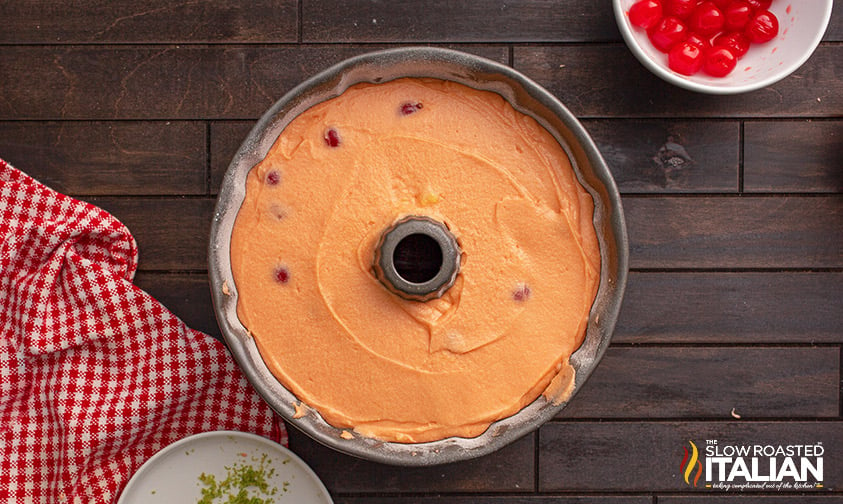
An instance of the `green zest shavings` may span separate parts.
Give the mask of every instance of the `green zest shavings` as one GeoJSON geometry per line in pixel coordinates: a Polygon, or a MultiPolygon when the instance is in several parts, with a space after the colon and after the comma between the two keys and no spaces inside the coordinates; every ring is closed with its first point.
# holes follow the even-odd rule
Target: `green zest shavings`
{"type": "MultiPolygon", "coordinates": [[[[263,454],[260,459],[252,457],[251,461],[256,465],[236,462],[231,466],[226,466],[226,478],[219,482],[214,475],[202,473],[199,477],[199,482],[204,486],[201,490],[202,497],[197,504],[271,504],[275,502],[274,496],[278,493],[278,488],[270,485],[268,481],[275,475],[275,469],[270,467],[267,455],[263,454]]],[[[288,482],[284,482],[283,492],[288,492],[288,482]]]]}

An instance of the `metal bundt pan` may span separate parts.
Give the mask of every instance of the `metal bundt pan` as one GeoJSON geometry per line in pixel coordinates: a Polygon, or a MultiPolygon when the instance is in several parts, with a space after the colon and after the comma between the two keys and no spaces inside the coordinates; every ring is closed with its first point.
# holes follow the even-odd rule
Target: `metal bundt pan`
{"type": "Polygon", "coordinates": [[[511,103],[515,109],[533,117],[553,135],[566,151],[581,183],[595,200],[594,224],[600,245],[601,267],[599,289],[591,311],[584,342],[569,360],[576,371],[574,395],[593,371],[609,344],[621,305],[628,271],[628,243],[624,218],[618,190],[607,166],[586,130],[559,100],[524,75],[502,64],[458,51],[427,47],[410,47],[373,52],[348,59],[310,78],[286,94],[261,117],[235,155],[227,171],[219,194],[211,229],[209,252],[209,272],[215,313],[223,335],[235,360],[262,398],[291,425],[301,430],[317,441],[341,452],[377,462],[407,466],[424,466],[465,460],[493,452],[534,430],[556,415],[567,403],[553,404],[541,396],[513,416],[496,421],[480,436],[473,438],[452,437],[431,442],[408,444],[358,437],[348,440],[340,437],[341,430],[329,425],[314,411],[295,419],[293,404],[299,400],[273,376],[265,365],[253,340],[236,316],[237,292],[230,265],[230,247],[232,227],[245,195],[245,182],[248,171],[263,159],[285,126],[302,112],[316,104],[339,95],[350,86],[363,82],[378,83],[404,77],[427,77],[453,81],[478,89],[498,93],[511,103]]]}

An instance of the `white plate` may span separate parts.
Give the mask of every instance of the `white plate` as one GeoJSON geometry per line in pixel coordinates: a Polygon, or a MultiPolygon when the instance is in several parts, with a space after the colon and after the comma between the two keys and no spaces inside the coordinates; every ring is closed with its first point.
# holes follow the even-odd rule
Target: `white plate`
{"type": "MultiPolygon", "coordinates": [[[[194,435],[175,442],[155,454],[142,465],[127,484],[119,499],[117,504],[132,504],[177,503],[192,504],[198,502],[202,496],[201,489],[206,486],[200,479],[201,474],[212,475],[218,483],[224,481],[233,467],[249,466],[259,469],[262,459],[267,472],[274,468],[274,472],[267,480],[270,489],[277,488],[273,502],[291,502],[307,504],[332,504],[332,500],[327,490],[317,476],[300,458],[284,447],[265,438],[252,434],[234,431],[215,431],[194,435]]],[[[213,502],[223,502],[223,498],[213,502]]],[[[255,495],[267,498],[259,493],[255,495]]]]}

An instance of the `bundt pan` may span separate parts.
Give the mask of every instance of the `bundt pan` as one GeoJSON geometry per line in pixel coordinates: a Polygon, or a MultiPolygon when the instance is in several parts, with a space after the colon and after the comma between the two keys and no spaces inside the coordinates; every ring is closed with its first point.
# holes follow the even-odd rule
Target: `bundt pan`
{"type": "Polygon", "coordinates": [[[294,418],[296,397],[273,376],[264,363],[254,342],[236,315],[237,293],[230,262],[231,234],[236,215],[244,199],[246,174],[263,159],[280,133],[291,120],[313,105],[337,96],[351,86],[362,82],[379,83],[403,77],[432,78],[454,81],[477,89],[495,92],[510,102],[516,110],[531,116],[547,129],[564,148],[581,183],[591,194],[595,203],[594,222],[601,254],[601,268],[599,288],[591,310],[584,343],[569,359],[576,372],[574,396],[595,368],[609,344],[621,304],[628,271],[628,244],[623,212],[617,188],[607,166],[586,130],[559,100],[527,77],[507,66],[466,53],[430,47],[411,47],[373,52],[348,59],[310,78],[285,95],[266,112],[251,131],[232,160],[221,187],[211,228],[209,251],[209,271],[215,314],[226,342],[237,363],[262,398],[291,425],[323,444],[344,453],[378,462],[406,466],[425,466],[469,459],[493,452],[534,430],[556,415],[567,403],[554,404],[541,396],[513,416],[496,421],[480,436],[473,438],[447,438],[431,442],[406,444],[356,436],[352,439],[342,439],[340,430],[326,423],[317,412],[310,410],[302,418],[294,418]]]}

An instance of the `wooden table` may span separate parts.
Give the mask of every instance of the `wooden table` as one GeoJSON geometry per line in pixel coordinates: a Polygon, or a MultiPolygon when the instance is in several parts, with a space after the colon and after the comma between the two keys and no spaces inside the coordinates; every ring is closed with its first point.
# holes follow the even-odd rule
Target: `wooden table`
{"type": "Polygon", "coordinates": [[[735,494],[685,483],[680,465],[691,440],[702,449],[712,440],[722,445],[823,444],[824,485],[796,499],[792,490],[751,491],[736,502],[841,502],[843,498],[843,423],[841,419],[841,349],[843,333],[843,7],[839,2],[823,42],[810,60],[792,76],[768,88],[744,95],[723,97],[694,94],[666,84],[641,67],[620,39],[608,0],[401,2],[350,0],[255,0],[248,8],[226,0],[214,2],[0,0],[0,156],[54,188],[105,207],[131,228],[140,246],[138,282],[192,326],[218,336],[208,290],[206,248],[215,195],[232,154],[258,116],[286,91],[318,70],[354,54],[396,45],[435,44],[471,52],[511,65],[554,92],[593,134],[621,189],[629,232],[631,268],[627,293],[613,343],[592,378],[559,417],[497,453],[467,462],[433,468],[400,468],[377,465],[338,454],[293,431],[290,445],[313,467],[339,503],[425,503],[443,497],[449,502],[493,504],[580,502],[688,504],[704,501],[731,502],[735,494]],[[652,160],[669,137],[683,146],[692,160],[675,173],[652,160]]]}

